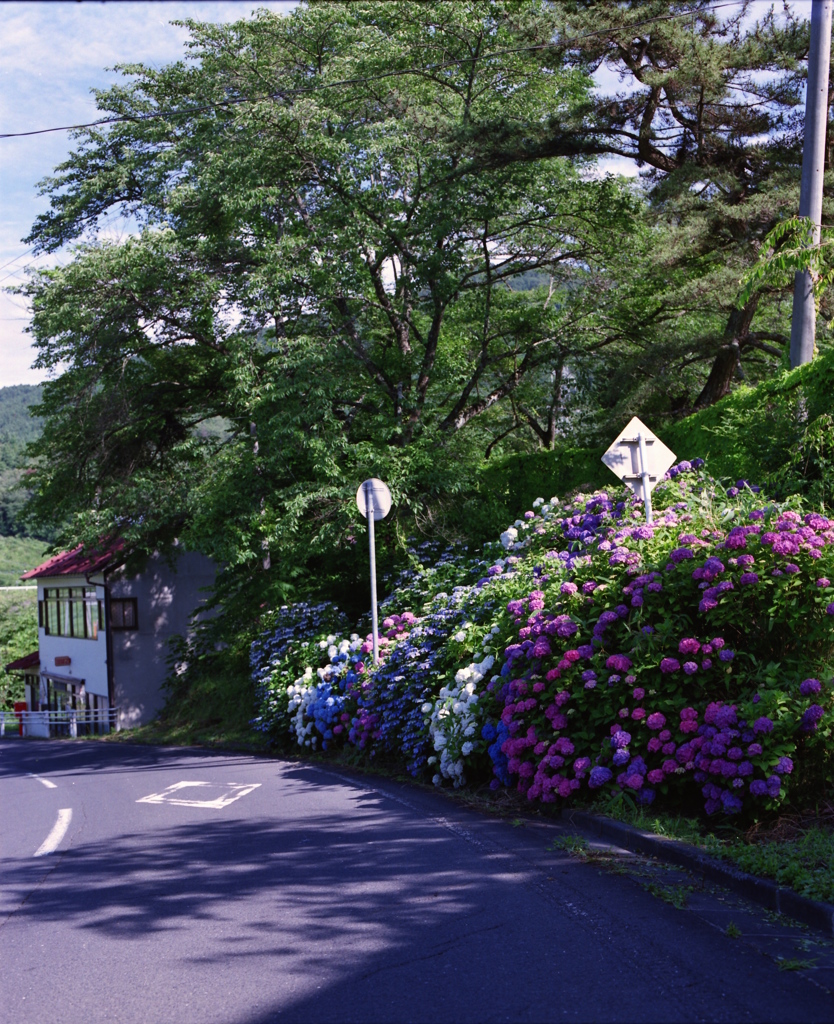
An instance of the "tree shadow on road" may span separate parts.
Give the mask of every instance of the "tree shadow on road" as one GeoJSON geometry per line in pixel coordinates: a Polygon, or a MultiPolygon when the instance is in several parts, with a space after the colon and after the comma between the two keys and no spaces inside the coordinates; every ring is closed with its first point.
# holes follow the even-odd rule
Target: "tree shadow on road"
{"type": "MultiPolygon", "coordinates": [[[[481,828],[464,813],[442,820],[442,805],[418,794],[411,805],[325,770],[283,765],[275,798],[276,814],[247,817],[237,804],[234,817],[217,815],[113,837],[103,844],[81,841],[62,854],[48,880],[32,890],[32,860],[6,863],[6,889],[16,906],[14,935],[26,935],[31,925],[60,927],[92,956],[119,943],[145,956],[149,942],[159,945],[178,985],[236,993],[236,1011],[213,1000],[198,1019],[240,1024],[265,1024],[269,1021],[659,1020],[733,1019],[754,1004],[736,986],[743,961],[746,988],[759,986],[769,1013],[752,1019],[825,1020],[831,1007],[798,978],[780,975],[780,991],[773,989],[774,970],[760,958],[745,958],[731,942],[693,934],[671,908],[650,906],[638,890],[521,836],[506,823],[488,822],[481,828]],[[738,992],[716,1014],[714,992],[738,992]],[[659,990],[674,994],[673,1002],[658,1000],[659,990]]],[[[136,983],[128,965],[122,984],[136,983]]]]}

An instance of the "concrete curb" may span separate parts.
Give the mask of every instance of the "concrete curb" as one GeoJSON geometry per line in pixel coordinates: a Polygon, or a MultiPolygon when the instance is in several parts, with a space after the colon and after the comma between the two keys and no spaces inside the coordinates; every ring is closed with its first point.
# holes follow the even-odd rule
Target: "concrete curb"
{"type": "Polygon", "coordinates": [[[690,870],[708,880],[720,884],[740,896],[774,911],[790,917],[810,927],[821,931],[829,938],[834,937],[834,906],[804,897],[769,880],[756,877],[720,860],[693,846],[670,838],[647,833],[615,820],[578,810],[565,810],[562,814],[562,821],[594,834],[630,851],[645,854],[690,870]]]}

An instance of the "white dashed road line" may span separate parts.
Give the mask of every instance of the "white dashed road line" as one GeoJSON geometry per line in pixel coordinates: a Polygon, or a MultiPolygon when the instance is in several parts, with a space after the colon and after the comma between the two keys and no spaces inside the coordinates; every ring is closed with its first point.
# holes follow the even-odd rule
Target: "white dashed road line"
{"type": "Polygon", "coordinates": [[[68,829],[72,816],[72,809],[67,808],[58,810],[58,819],[46,839],[34,854],[35,858],[47,855],[55,851],[62,841],[68,829]]]}
{"type": "Polygon", "coordinates": [[[39,776],[33,773],[27,773],[30,777],[35,779],[41,783],[48,788],[57,788],[56,784],[47,779],[39,776]]]}

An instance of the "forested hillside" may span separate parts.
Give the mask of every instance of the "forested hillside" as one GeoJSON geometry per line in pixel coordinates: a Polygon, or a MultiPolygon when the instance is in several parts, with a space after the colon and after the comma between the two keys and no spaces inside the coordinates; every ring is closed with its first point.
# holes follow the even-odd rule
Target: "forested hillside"
{"type": "MultiPolygon", "coordinates": [[[[6,443],[21,445],[34,440],[41,434],[42,422],[39,417],[33,417],[30,412],[30,407],[42,401],[42,385],[15,385],[0,388],[0,438],[6,443]]],[[[5,456],[0,456],[6,465],[5,456]]]]}
{"type": "Polygon", "coordinates": [[[39,437],[42,429],[42,421],[30,414],[29,407],[40,402],[42,395],[41,385],[17,385],[0,388],[0,537],[30,537],[30,529],[19,519],[19,514],[30,492],[17,488],[23,478],[24,450],[26,445],[39,437]]]}

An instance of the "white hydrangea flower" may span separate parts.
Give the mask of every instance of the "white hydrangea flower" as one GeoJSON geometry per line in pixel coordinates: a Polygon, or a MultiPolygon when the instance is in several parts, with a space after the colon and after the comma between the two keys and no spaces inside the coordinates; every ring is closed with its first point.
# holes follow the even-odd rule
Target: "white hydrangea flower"
{"type": "Polygon", "coordinates": [[[513,548],[517,540],[518,532],[514,527],[510,527],[500,535],[500,541],[505,550],[513,548]]]}

